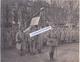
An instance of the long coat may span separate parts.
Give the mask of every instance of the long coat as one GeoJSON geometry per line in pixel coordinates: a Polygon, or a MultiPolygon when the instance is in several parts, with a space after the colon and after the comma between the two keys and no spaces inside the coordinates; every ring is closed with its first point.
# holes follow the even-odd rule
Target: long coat
{"type": "Polygon", "coordinates": [[[20,50],[22,47],[24,50],[25,46],[24,44],[25,44],[24,40],[24,36],[23,32],[19,31],[16,33],[16,48],[20,50]]]}

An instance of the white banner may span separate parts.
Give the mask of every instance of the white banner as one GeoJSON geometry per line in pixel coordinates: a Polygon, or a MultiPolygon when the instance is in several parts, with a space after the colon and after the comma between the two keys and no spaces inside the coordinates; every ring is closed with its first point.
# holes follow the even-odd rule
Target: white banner
{"type": "Polygon", "coordinates": [[[39,30],[33,32],[29,34],[31,38],[32,37],[38,35],[47,31],[52,29],[52,27],[50,26],[43,28],[39,30]]]}
{"type": "Polygon", "coordinates": [[[38,25],[40,18],[39,16],[37,17],[32,18],[30,25],[38,25]]]}

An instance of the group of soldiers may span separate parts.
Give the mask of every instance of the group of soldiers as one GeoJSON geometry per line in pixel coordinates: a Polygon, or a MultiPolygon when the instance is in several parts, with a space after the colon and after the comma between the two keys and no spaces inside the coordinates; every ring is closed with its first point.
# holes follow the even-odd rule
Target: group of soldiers
{"type": "Polygon", "coordinates": [[[30,38],[29,33],[33,32],[37,30],[38,30],[38,26],[34,25],[36,26],[33,26],[29,29],[31,30],[28,30],[25,34],[21,28],[20,28],[16,35],[16,46],[18,50],[18,52],[22,57],[22,55],[27,53],[28,54],[33,55],[37,53],[41,53],[42,51],[44,39],[45,39],[45,40],[47,44],[50,48],[49,52],[50,60],[54,60],[53,59],[55,49],[58,45],[58,40],[59,42],[57,35],[56,36],[57,33],[56,28],[42,34],[38,35],[35,36],[30,38]]]}
{"type": "Polygon", "coordinates": [[[29,33],[33,32],[35,30],[36,31],[37,30],[37,26],[33,26],[33,27],[30,28],[32,29],[28,30],[25,34],[21,28],[19,30],[16,34],[16,46],[19,51],[18,51],[20,55],[22,55],[27,53],[33,55],[37,53],[41,53],[41,49],[42,45],[41,42],[38,41],[39,36],[38,35],[31,38],[30,39],[29,33]]]}
{"type": "MultiPolygon", "coordinates": [[[[53,57],[54,57],[54,51],[55,51],[55,49],[58,46],[61,41],[61,40],[64,40],[65,41],[64,37],[65,37],[66,34],[65,35],[63,31],[65,31],[66,28],[60,28],[60,27],[57,27],[55,26],[55,27],[52,27],[52,29],[47,32],[37,35],[33,37],[30,37],[30,35],[29,35],[31,32],[37,31],[38,29],[41,29],[37,25],[32,26],[30,29],[27,31],[24,34],[23,29],[19,28],[19,31],[16,33],[16,47],[17,47],[19,53],[22,56],[22,55],[27,53],[27,54],[33,55],[37,53],[41,53],[42,52],[42,48],[43,48],[43,42],[46,42],[50,49],[49,49],[49,57],[50,57],[50,60],[53,60],[53,57]],[[62,30],[64,30],[62,31],[62,30]],[[63,34],[62,33],[63,33],[63,34]],[[62,36],[63,35],[63,36],[62,36]]],[[[68,42],[69,42],[69,39],[68,42]]],[[[68,29],[68,28],[67,28],[68,29]]]]}

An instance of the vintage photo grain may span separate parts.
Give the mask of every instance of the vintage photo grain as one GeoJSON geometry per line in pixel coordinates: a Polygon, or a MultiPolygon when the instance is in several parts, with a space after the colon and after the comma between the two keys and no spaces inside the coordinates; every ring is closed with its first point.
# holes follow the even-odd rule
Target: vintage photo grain
{"type": "Polygon", "coordinates": [[[79,0],[1,0],[1,62],[79,62],[79,0]]]}

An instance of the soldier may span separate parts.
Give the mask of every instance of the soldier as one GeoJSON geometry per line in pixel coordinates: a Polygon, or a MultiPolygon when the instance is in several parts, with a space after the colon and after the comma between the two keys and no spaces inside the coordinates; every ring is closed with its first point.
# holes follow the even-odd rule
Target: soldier
{"type": "Polygon", "coordinates": [[[22,29],[20,28],[18,32],[16,34],[16,48],[18,49],[18,53],[22,56],[23,51],[24,47],[24,35],[22,29]]]}
{"type": "MultiPolygon", "coordinates": [[[[35,37],[30,38],[29,45],[30,43],[30,52],[32,55],[36,53],[37,49],[36,48],[38,40],[38,36],[33,36],[35,37]]],[[[37,27],[39,26],[35,25],[31,27],[31,32],[33,32],[37,30],[39,28],[37,27]]]]}
{"type": "Polygon", "coordinates": [[[30,30],[29,30],[24,34],[25,36],[25,38],[26,50],[27,53],[30,53],[30,46],[31,42],[29,34],[30,32],[30,30]]]}
{"type": "Polygon", "coordinates": [[[27,53],[30,53],[30,47],[31,41],[29,35],[29,34],[28,32],[26,39],[27,43],[26,41],[27,53]]]}
{"type": "Polygon", "coordinates": [[[56,34],[57,34],[56,29],[55,27],[53,30],[51,30],[48,37],[49,37],[48,42],[48,44],[50,48],[49,52],[50,60],[51,62],[53,59],[55,49],[56,48],[58,44],[58,40],[56,34]]]}
{"type": "Polygon", "coordinates": [[[37,52],[39,53],[43,52],[41,51],[42,47],[43,37],[42,33],[41,36],[40,34],[37,42],[37,52]]]}

